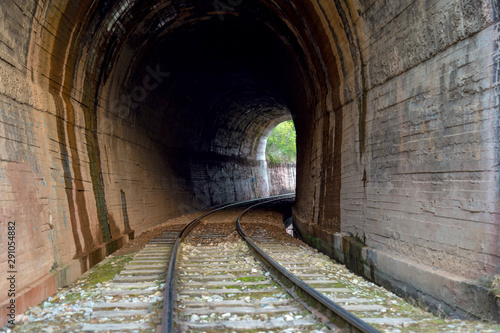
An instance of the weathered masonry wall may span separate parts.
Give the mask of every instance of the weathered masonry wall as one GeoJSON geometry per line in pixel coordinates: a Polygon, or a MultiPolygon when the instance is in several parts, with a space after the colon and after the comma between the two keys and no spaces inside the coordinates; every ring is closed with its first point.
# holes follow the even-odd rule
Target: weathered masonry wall
{"type": "Polygon", "coordinates": [[[268,176],[270,188],[269,193],[271,196],[295,192],[296,180],[296,163],[281,163],[279,164],[272,164],[268,165],[268,176]]]}
{"type": "MultiPolygon", "coordinates": [[[[72,59],[73,35],[61,26],[71,27],[70,18],[79,15],[78,8],[66,8],[72,16],[66,17],[60,12],[65,6],[40,6],[35,3],[24,2],[23,9],[12,1],[5,1],[0,7],[2,25],[0,49],[0,256],[1,272],[7,271],[7,221],[16,221],[16,269],[19,273],[16,280],[17,311],[21,311],[28,306],[34,306],[55,291],[56,287],[67,285],[82,273],[128,241],[132,237],[172,216],[181,214],[180,202],[188,191],[172,174],[157,144],[125,122],[117,122],[113,115],[104,112],[85,95],[88,86],[74,86],[76,59],[72,59]]],[[[0,291],[8,290],[8,281],[4,277],[0,281],[0,291]]],[[[5,304],[7,293],[1,293],[0,302],[5,304]]],[[[2,323],[6,316],[2,311],[2,323]]]]}
{"type": "Polygon", "coordinates": [[[418,298],[437,308],[436,300],[446,302],[440,306],[450,313],[498,319],[500,304],[488,288],[495,275],[500,274],[499,143],[499,10],[497,1],[437,1],[316,1],[311,9],[321,26],[315,37],[321,45],[324,64],[335,63],[339,69],[337,77],[331,76],[331,96],[325,96],[326,111],[310,117],[299,133],[299,164],[295,220],[310,242],[339,259],[347,261],[352,268],[380,283],[393,287],[401,293],[418,298]],[[366,246],[362,255],[344,259],[350,248],[339,231],[354,236],[366,246]]]}

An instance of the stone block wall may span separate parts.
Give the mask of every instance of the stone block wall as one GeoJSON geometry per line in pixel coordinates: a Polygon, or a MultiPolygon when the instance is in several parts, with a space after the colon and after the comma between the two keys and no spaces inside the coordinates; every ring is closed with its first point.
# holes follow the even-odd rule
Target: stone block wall
{"type": "MultiPolygon", "coordinates": [[[[149,228],[185,212],[183,200],[193,197],[190,186],[172,172],[163,153],[163,147],[131,124],[120,120],[108,110],[96,107],[99,117],[93,117],[80,87],[70,88],[72,58],[68,55],[72,40],[67,29],[57,29],[59,24],[71,30],[77,22],[69,22],[69,17],[79,16],[81,9],[76,3],[54,2],[49,6],[33,1],[4,1],[0,7],[2,26],[0,30],[0,265],[2,273],[7,271],[7,226],[10,221],[16,222],[16,245],[15,256],[17,313],[37,304],[55,292],[56,288],[69,284],[84,272],[131,239],[149,228]]],[[[6,293],[1,293],[0,300],[1,317],[0,326],[6,323],[5,306],[9,300],[6,293]]],[[[7,291],[9,286],[5,276],[0,280],[0,290],[7,291]]]]}
{"type": "Polygon", "coordinates": [[[271,164],[267,166],[268,170],[269,188],[270,186],[269,194],[271,196],[295,192],[296,182],[296,163],[281,163],[279,164],[271,164]]]}
{"type": "MultiPolygon", "coordinates": [[[[333,256],[335,247],[335,233],[345,232],[358,238],[373,251],[409,264],[438,272],[442,279],[433,280],[446,289],[444,281],[451,276],[485,285],[500,273],[499,142],[499,96],[498,84],[499,36],[498,5],[495,1],[437,0],[433,1],[315,1],[313,7],[322,27],[315,30],[319,45],[326,39],[333,41],[321,50],[324,63],[337,63],[338,74],[330,77],[333,96],[330,109],[326,96],[324,110],[311,117],[301,131],[308,136],[299,138],[299,159],[305,164],[298,168],[298,197],[294,218],[310,241],[333,256]]],[[[417,290],[413,296],[436,293],[421,284],[415,287],[414,282],[393,273],[382,274],[390,286],[397,282],[417,290]]],[[[459,290],[453,299],[447,298],[448,309],[465,312],[467,288],[453,287],[459,290]]],[[[478,310],[474,315],[491,318],[491,311],[478,310]]]]}

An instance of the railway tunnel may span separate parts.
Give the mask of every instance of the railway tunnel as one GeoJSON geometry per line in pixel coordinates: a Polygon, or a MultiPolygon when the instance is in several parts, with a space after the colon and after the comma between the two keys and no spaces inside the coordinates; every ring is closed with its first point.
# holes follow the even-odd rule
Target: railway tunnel
{"type": "MultiPolygon", "coordinates": [[[[499,184],[499,4],[495,0],[373,1],[336,0],[252,1],[247,0],[77,1],[5,1],[0,6],[0,182],[1,270],[8,271],[8,227],[15,224],[16,298],[19,312],[42,301],[140,233],[172,217],[234,201],[266,196],[270,194],[270,181],[264,154],[266,137],[279,122],[293,118],[297,131],[297,174],[294,222],[306,241],[374,281],[434,307],[444,304],[445,312],[498,319],[500,259],[499,184]]],[[[2,294],[0,300],[3,320],[11,297],[2,294]]],[[[7,279],[0,279],[0,291],[9,289],[7,279]]]]}

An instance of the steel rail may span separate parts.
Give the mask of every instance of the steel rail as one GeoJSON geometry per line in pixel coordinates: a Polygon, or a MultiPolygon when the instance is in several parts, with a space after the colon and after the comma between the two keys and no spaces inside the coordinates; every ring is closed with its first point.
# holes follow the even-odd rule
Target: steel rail
{"type": "Polygon", "coordinates": [[[244,232],[241,226],[241,218],[250,210],[255,207],[268,203],[280,200],[283,200],[281,198],[273,200],[267,201],[253,205],[249,207],[239,215],[236,223],[238,232],[256,254],[266,265],[270,267],[276,272],[276,271],[293,285],[298,288],[306,294],[314,299],[342,320],[349,328],[350,332],[353,328],[358,331],[364,333],[380,333],[380,331],[376,329],[343,308],[301,280],[288,270],[273,259],[255,244],[244,232]]]}
{"type": "Polygon", "coordinates": [[[189,233],[193,229],[198,225],[203,218],[210,215],[225,209],[249,204],[260,201],[267,202],[271,202],[275,200],[281,200],[286,197],[294,196],[296,194],[291,193],[270,197],[260,198],[224,205],[214,209],[202,215],[191,222],[185,227],[177,238],[171,254],[167,272],[164,294],[164,302],[162,314],[162,318],[161,333],[174,333],[174,319],[173,315],[174,311],[173,305],[174,295],[174,289],[175,271],[177,259],[177,255],[180,244],[189,233]]]}

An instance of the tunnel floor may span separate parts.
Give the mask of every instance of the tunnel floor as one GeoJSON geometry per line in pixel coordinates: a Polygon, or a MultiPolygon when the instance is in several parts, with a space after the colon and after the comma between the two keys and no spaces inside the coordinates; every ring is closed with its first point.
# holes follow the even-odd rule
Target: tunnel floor
{"type": "MultiPolygon", "coordinates": [[[[86,273],[72,285],[61,289],[54,295],[38,306],[33,308],[18,316],[18,322],[14,329],[3,328],[0,332],[78,332],[81,325],[92,323],[90,319],[94,304],[106,298],[100,294],[109,289],[110,282],[139,251],[152,239],[169,230],[179,230],[201,214],[198,212],[170,220],[159,226],[148,230],[86,273]]],[[[398,332],[500,332],[500,327],[481,322],[447,319],[433,315],[418,307],[409,303],[390,292],[352,273],[342,265],[288,235],[283,226],[283,209],[264,208],[251,213],[252,220],[259,221],[258,223],[243,222],[242,226],[250,236],[276,240],[283,244],[298,249],[310,249],[304,259],[320,267],[327,268],[335,279],[345,287],[350,288],[356,297],[376,298],[376,303],[384,306],[390,312],[398,316],[413,318],[419,322],[417,329],[414,325],[400,325],[378,328],[383,332],[399,333],[398,332]]],[[[184,245],[192,249],[204,249],[208,247],[221,250],[228,247],[235,246],[241,242],[234,228],[234,221],[240,211],[235,209],[216,216],[206,218],[187,240],[184,245]],[[203,231],[209,230],[211,234],[221,237],[206,237],[203,231]]],[[[151,297],[161,305],[163,284],[159,284],[151,297]]],[[[158,309],[151,314],[155,323],[161,320],[158,316],[162,309],[158,309]]],[[[137,297],[128,301],[140,302],[143,298],[137,297]]],[[[110,323],[114,323],[112,317],[110,323]]]]}

